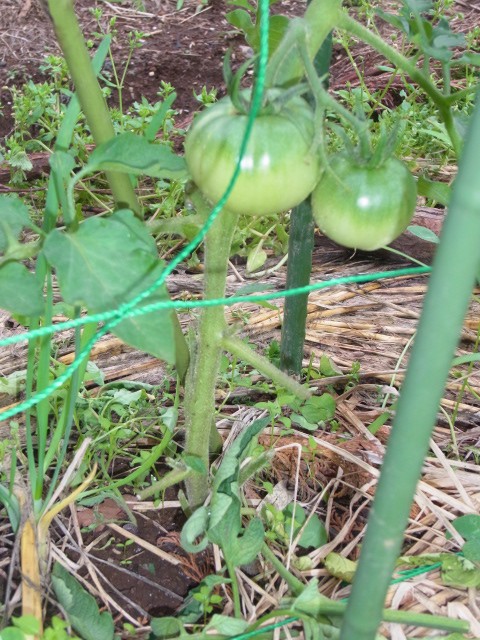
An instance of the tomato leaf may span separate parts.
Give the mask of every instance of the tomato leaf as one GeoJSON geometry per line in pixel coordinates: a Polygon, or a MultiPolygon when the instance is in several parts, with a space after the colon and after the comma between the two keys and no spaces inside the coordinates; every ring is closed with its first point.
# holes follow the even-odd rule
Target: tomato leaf
{"type": "Polygon", "coordinates": [[[0,308],[7,310],[12,313],[24,316],[34,316],[41,315],[44,310],[44,301],[42,288],[35,276],[23,264],[16,262],[8,262],[0,267],[0,308]]]}
{"type": "Polygon", "coordinates": [[[177,179],[185,178],[188,174],[184,159],[174,154],[168,145],[150,143],[144,138],[129,132],[115,136],[115,137],[96,148],[90,156],[86,168],[92,172],[99,170],[108,170],[137,175],[145,175],[156,178],[177,179]]]}
{"type": "MultiPolygon", "coordinates": [[[[62,295],[67,303],[85,305],[91,314],[117,308],[151,285],[160,275],[165,265],[158,259],[155,243],[141,222],[129,210],[120,210],[109,218],[90,218],[81,225],[78,231],[71,233],[56,230],[49,234],[43,250],[48,261],[56,270],[62,295]]],[[[112,332],[128,344],[173,364],[175,359],[174,316],[170,310],[160,310],[141,316],[127,318],[113,328],[112,332]]],[[[168,300],[167,288],[163,284],[141,304],[168,300]]]]}
{"type": "Polygon", "coordinates": [[[30,221],[28,209],[18,196],[9,194],[7,195],[2,194],[0,197],[0,252],[7,250],[9,237],[17,239],[23,227],[28,226],[30,221]]]}

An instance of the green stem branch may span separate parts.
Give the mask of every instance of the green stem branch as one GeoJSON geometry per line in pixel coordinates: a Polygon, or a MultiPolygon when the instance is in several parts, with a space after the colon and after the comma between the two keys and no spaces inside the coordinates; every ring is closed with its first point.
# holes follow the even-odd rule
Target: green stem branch
{"type": "Polygon", "coordinates": [[[306,400],[312,395],[310,391],[306,386],[302,385],[278,368],[266,358],[252,350],[241,339],[230,336],[222,339],[221,343],[223,348],[249,364],[275,383],[301,399],[306,400]]]}

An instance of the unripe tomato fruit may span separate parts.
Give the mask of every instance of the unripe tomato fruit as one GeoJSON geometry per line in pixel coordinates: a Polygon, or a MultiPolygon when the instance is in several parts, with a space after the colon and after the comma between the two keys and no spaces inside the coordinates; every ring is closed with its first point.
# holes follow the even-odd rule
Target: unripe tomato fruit
{"type": "Polygon", "coordinates": [[[332,158],[329,168],[325,170],[312,194],[312,210],[315,221],[322,233],[339,244],[352,249],[375,250],[390,243],[405,230],[412,218],[415,210],[417,192],[415,180],[406,166],[398,159],[391,157],[378,167],[370,167],[358,164],[348,157],[340,155],[332,158]]]}
{"type": "MultiPolygon", "coordinates": [[[[245,154],[242,159],[240,173],[225,208],[233,212],[255,216],[276,214],[287,210],[303,201],[312,191],[319,178],[319,158],[312,146],[314,135],[314,122],[312,109],[300,96],[292,97],[277,113],[262,113],[255,119],[245,154]]],[[[238,112],[228,96],[204,111],[195,119],[186,137],[185,146],[185,159],[192,178],[204,195],[213,203],[217,203],[225,191],[234,172],[249,117],[238,112]]]]}

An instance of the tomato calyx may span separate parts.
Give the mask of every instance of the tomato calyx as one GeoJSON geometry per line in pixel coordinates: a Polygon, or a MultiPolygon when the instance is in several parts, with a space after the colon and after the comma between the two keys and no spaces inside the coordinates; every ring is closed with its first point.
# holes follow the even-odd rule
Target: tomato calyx
{"type": "MultiPolygon", "coordinates": [[[[251,88],[244,89],[241,85],[246,73],[257,61],[258,55],[254,56],[243,63],[238,70],[234,73],[231,66],[231,49],[228,49],[225,55],[223,63],[223,73],[224,79],[227,89],[227,93],[238,114],[246,115],[250,112],[253,92],[251,88]]],[[[295,97],[304,95],[309,89],[306,83],[298,84],[286,89],[273,87],[269,88],[264,91],[262,105],[257,115],[259,116],[283,113],[286,105],[295,97]]]]}

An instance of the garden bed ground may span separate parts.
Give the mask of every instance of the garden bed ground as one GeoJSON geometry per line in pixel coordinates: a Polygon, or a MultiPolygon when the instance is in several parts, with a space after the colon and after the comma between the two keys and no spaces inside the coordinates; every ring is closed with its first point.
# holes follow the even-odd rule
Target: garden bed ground
{"type": "MultiPolygon", "coordinates": [[[[296,449],[285,449],[275,457],[271,479],[292,489],[298,475],[298,500],[319,512],[329,531],[329,545],[311,552],[312,567],[303,577],[318,576],[324,595],[342,598],[349,590],[327,574],[321,560],[333,549],[355,560],[389,430],[389,421],[373,436],[367,428],[383,411],[379,399],[398,394],[428,279],[425,275],[315,291],[310,297],[304,364],[318,368],[321,355],[329,356],[340,374],[311,384],[323,390],[328,384],[337,391],[337,432],[316,431],[313,436],[317,445],[313,457],[304,457],[297,468],[296,449]],[[361,364],[354,384],[348,392],[343,391],[357,362],[361,364]],[[328,487],[328,500],[318,505],[318,488],[328,487]]],[[[153,501],[140,503],[126,491],[115,501],[109,499],[89,508],[74,508],[57,519],[53,533],[53,557],[63,559],[121,621],[128,620],[140,629],[147,627],[149,618],[173,613],[190,587],[218,567],[214,556],[188,556],[179,550],[178,533],[182,520],[174,500],[159,508],[153,501]]],[[[77,0],[76,5],[86,33],[96,29],[89,10],[94,6],[103,8],[103,22],[116,15],[119,35],[114,54],[120,61],[125,55],[125,33],[141,29],[146,44],[134,53],[126,86],[127,101],[139,100],[143,95],[154,101],[161,80],[172,83],[177,92],[178,126],[186,127],[198,105],[191,91],[200,92],[203,85],[223,91],[221,64],[228,45],[241,45],[224,19],[226,4],[215,0],[197,14],[193,2],[177,12],[175,0],[145,0],[142,12],[131,3],[126,4],[77,0]]],[[[478,366],[469,379],[469,386],[460,399],[460,381],[452,374],[443,400],[432,447],[413,509],[405,546],[412,555],[458,549],[459,538],[449,523],[452,517],[480,510],[480,467],[477,463],[480,444],[480,377],[478,366]],[[453,443],[448,420],[454,410],[458,412],[453,443]]],[[[0,137],[11,133],[10,87],[42,78],[39,66],[53,42],[49,21],[37,1],[2,0],[0,19],[0,99],[4,117],[0,118],[0,137]]],[[[474,635],[479,636],[480,602],[477,591],[442,586],[438,573],[432,572],[391,589],[390,606],[470,618],[474,635]]],[[[156,360],[121,344],[115,337],[105,337],[96,346],[92,358],[105,375],[105,383],[141,382],[150,385],[152,406],[169,385],[164,368],[156,360]]],[[[353,254],[317,235],[312,281],[410,266],[411,262],[387,252],[353,254]]],[[[240,331],[262,350],[280,337],[283,304],[276,300],[274,310],[243,304],[229,310],[232,322],[242,318],[240,331]]],[[[235,423],[241,424],[262,413],[250,405],[275,399],[269,392],[237,384],[222,399],[221,425],[226,436],[235,423]]],[[[249,575],[241,575],[246,616],[260,616],[284,588],[267,574],[254,589],[249,575]]],[[[180,269],[168,282],[172,296],[201,297],[203,278],[180,269]]],[[[430,264],[435,246],[405,233],[393,246],[417,260],[430,264]]],[[[0,373],[5,377],[25,367],[26,348],[21,345],[0,351],[0,373]]],[[[478,300],[470,306],[458,354],[471,352],[476,339],[480,316],[478,300]]],[[[6,521],[0,523],[4,533],[0,547],[0,580],[4,590],[15,542],[6,521]]],[[[357,81],[340,50],[336,50],[332,70],[332,87],[338,88],[357,81]]],[[[445,212],[440,209],[418,208],[414,222],[439,232],[445,212]]],[[[385,81],[375,56],[363,58],[360,50],[356,52],[368,82],[377,87],[385,81]]],[[[457,1],[469,29],[480,22],[480,3],[457,1]]],[[[255,278],[278,291],[285,287],[285,267],[255,278]]],[[[250,280],[240,262],[229,276],[229,295],[250,280]]],[[[299,432],[285,436],[275,435],[275,447],[298,442],[308,445],[307,434],[299,432]]],[[[64,364],[72,361],[70,335],[64,334],[57,359],[64,364]]],[[[4,314],[0,334],[2,338],[22,330],[4,314]]],[[[303,2],[280,2],[280,8],[293,14],[302,12],[303,2]]],[[[247,495],[254,505],[263,495],[259,487],[250,486],[247,495]]],[[[14,607],[19,577],[14,574],[9,593],[14,607]]],[[[11,192],[6,173],[0,173],[0,192],[11,192]]],[[[45,165],[46,155],[33,159],[37,174],[45,165]]],[[[395,104],[398,88],[394,84],[385,98],[395,104]]],[[[410,637],[424,637],[425,629],[405,630],[410,637]]],[[[394,626],[386,632],[393,638],[405,637],[394,626]]],[[[8,437],[10,425],[0,424],[1,438],[8,437]]],[[[184,327],[191,323],[191,316],[183,316],[184,327]]],[[[266,268],[276,264],[271,256],[266,268]]],[[[3,396],[3,406],[13,401],[3,396]]]]}

